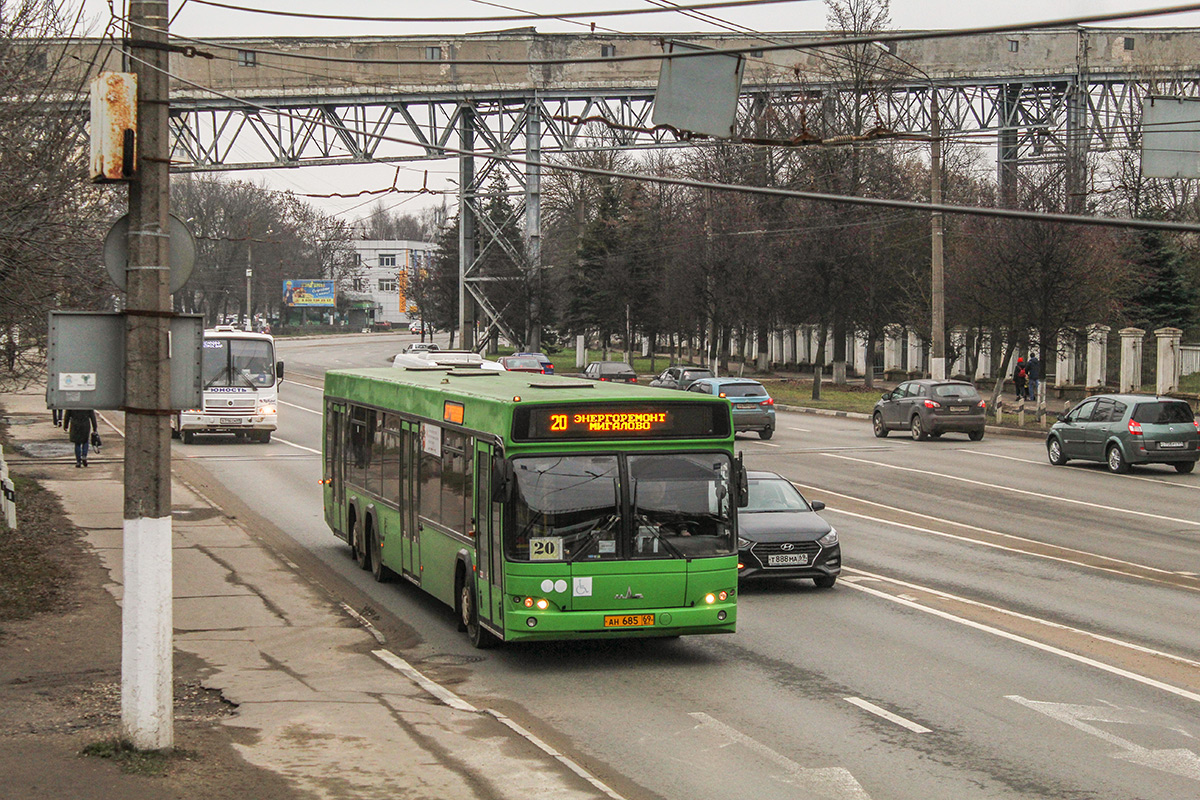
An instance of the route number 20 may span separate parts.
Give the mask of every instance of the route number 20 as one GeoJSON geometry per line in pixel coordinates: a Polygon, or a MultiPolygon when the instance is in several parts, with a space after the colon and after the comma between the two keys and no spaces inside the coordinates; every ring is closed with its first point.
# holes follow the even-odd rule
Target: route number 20
{"type": "Polygon", "coordinates": [[[562,542],[561,537],[543,537],[530,539],[530,560],[561,560],[562,542]]]}
{"type": "Polygon", "coordinates": [[[565,432],[568,428],[568,415],[564,414],[550,414],[550,431],[565,432]]]}

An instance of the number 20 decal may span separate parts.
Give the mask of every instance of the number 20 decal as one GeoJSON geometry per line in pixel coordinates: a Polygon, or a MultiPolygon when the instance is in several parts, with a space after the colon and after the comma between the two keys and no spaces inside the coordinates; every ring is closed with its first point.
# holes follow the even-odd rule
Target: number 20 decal
{"type": "Polygon", "coordinates": [[[534,538],[530,540],[530,560],[559,560],[561,551],[561,537],[545,537],[543,538],[534,538]]]}

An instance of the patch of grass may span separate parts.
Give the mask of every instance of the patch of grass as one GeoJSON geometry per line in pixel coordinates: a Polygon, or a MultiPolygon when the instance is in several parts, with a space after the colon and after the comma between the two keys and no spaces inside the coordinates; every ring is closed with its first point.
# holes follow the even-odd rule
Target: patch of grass
{"type": "Polygon", "coordinates": [[[870,414],[884,390],[879,388],[869,389],[859,386],[848,386],[836,387],[830,383],[822,382],[820,401],[812,399],[812,381],[795,379],[767,380],[760,379],[777,403],[812,408],[830,409],[870,414]]]}
{"type": "Polygon", "coordinates": [[[167,751],[157,750],[139,750],[126,740],[118,738],[110,738],[87,744],[80,753],[85,756],[108,759],[113,759],[123,773],[140,775],[150,777],[160,777],[165,775],[172,761],[181,759],[190,760],[195,758],[193,753],[180,749],[167,751]]]}
{"type": "Polygon", "coordinates": [[[1200,393],[1200,373],[1195,373],[1181,377],[1179,391],[1183,393],[1200,393]]]}
{"type": "Polygon", "coordinates": [[[24,619],[38,612],[56,609],[64,602],[65,590],[73,579],[70,568],[59,555],[65,551],[73,534],[69,521],[65,518],[58,500],[35,480],[13,474],[17,497],[18,526],[16,531],[9,531],[0,523],[3,533],[0,537],[0,620],[24,619]]]}

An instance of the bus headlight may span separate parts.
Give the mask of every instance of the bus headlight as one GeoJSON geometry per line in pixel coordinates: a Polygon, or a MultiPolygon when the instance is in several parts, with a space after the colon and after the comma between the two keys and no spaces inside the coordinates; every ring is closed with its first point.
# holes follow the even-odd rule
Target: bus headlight
{"type": "Polygon", "coordinates": [[[707,604],[711,604],[715,603],[717,598],[715,594],[710,592],[711,593],[706,594],[704,599],[707,604]]]}

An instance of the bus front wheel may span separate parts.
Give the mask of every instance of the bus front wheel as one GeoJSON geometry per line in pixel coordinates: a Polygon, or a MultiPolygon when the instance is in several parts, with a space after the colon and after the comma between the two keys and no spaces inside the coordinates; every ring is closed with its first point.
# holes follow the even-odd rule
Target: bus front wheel
{"type": "Polygon", "coordinates": [[[460,594],[460,603],[462,623],[465,628],[471,644],[478,649],[490,649],[497,644],[496,638],[480,624],[474,588],[468,582],[464,581],[460,594]]]}

